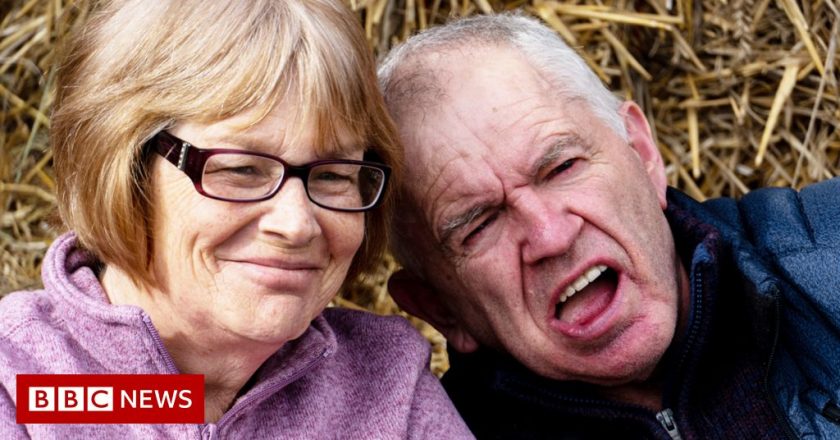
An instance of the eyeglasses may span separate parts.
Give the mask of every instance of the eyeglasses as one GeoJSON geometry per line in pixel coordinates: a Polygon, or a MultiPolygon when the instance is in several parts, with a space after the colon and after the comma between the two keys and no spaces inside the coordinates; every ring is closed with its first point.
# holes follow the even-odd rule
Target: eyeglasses
{"type": "Polygon", "coordinates": [[[391,170],[389,166],[375,162],[350,160],[321,160],[298,166],[291,165],[278,157],[263,153],[231,149],[205,149],[199,148],[162,130],[150,140],[151,147],[190,178],[199,193],[210,198],[233,202],[256,202],[270,199],[278,192],[289,177],[297,177],[302,180],[307,196],[314,204],[327,209],[346,212],[357,212],[371,209],[380,202],[391,170]]]}

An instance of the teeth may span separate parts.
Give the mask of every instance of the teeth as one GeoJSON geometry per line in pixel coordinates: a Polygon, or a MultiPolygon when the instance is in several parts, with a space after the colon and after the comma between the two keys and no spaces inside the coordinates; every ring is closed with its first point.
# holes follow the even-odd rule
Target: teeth
{"type": "Polygon", "coordinates": [[[599,277],[601,273],[602,273],[606,270],[606,266],[603,265],[592,268],[583,275],[587,278],[588,282],[592,282],[599,277]]]}
{"type": "Polygon", "coordinates": [[[598,278],[603,272],[607,270],[607,265],[599,265],[590,269],[573,282],[566,289],[559,299],[560,303],[564,302],[573,295],[583,289],[598,278]]]}

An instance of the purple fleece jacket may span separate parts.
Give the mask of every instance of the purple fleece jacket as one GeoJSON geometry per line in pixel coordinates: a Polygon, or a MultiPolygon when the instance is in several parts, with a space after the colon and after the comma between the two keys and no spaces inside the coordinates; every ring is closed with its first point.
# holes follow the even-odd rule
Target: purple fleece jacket
{"type": "Polygon", "coordinates": [[[140,307],[110,305],[94,272],[97,262],[88,253],[78,249],[74,235],[66,233],[51,246],[43,266],[44,290],[12,293],[0,302],[0,439],[26,438],[55,439],[173,438],[198,439],[224,438],[237,439],[287,438],[292,439],[473,438],[437,380],[428,370],[429,344],[401,317],[380,317],[366,313],[340,309],[326,309],[299,338],[284,345],[258,369],[253,386],[236,401],[217,423],[194,425],[177,424],[145,425],[77,425],[43,424],[21,425],[15,424],[16,373],[178,374],[149,317],[140,307]]]}

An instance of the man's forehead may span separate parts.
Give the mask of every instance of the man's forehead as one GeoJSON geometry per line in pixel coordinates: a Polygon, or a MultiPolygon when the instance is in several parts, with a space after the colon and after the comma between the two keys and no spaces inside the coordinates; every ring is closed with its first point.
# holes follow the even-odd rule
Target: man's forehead
{"type": "MultiPolygon", "coordinates": [[[[426,108],[398,121],[401,135],[404,145],[410,183],[417,185],[429,185],[448,169],[461,165],[482,162],[491,163],[503,160],[505,166],[526,173],[541,152],[533,150],[545,148],[546,138],[556,136],[558,131],[577,131],[560,100],[547,95],[542,87],[535,87],[519,90],[496,90],[492,78],[484,77],[474,84],[450,90],[431,108],[426,108]]],[[[456,175],[464,171],[470,174],[475,174],[468,168],[456,171],[456,175]]]]}
{"type": "Polygon", "coordinates": [[[505,186],[520,176],[525,180],[544,157],[558,131],[574,130],[573,124],[564,121],[568,117],[559,100],[552,96],[549,83],[518,54],[508,48],[484,48],[456,59],[450,53],[424,60],[426,67],[435,71],[439,87],[434,106],[422,106],[397,120],[406,149],[407,176],[406,184],[431,226],[438,229],[441,222],[462,210],[468,211],[477,205],[501,202],[505,186]]]}
{"type": "Polygon", "coordinates": [[[451,214],[465,204],[471,204],[478,198],[486,195],[488,191],[500,186],[492,162],[487,160],[486,152],[475,146],[475,140],[465,139],[465,133],[459,131],[450,135],[436,135],[430,134],[413,143],[415,148],[407,148],[406,161],[407,165],[404,185],[419,211],[424,217],[431,233],[438,239],[438,227],[443,218],[451,214]]]}
{"type": "Polygon", "coordinates": [[[406,155],[407,161],[412,165],[408,167],[406,184],[425,212],[431,203],[438,204],[456,201],[488,184],[488,177],[494,174],[492,166],[481,151],[469,148],[464,141],[444,136],[433,140],[428,138],[429,144],[423,148],[416,148],[411,155],[406,155]]]}

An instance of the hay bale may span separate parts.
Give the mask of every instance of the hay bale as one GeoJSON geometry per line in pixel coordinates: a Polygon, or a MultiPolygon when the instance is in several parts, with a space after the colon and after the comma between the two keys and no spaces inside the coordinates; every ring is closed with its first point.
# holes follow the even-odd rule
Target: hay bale
{"type": "MultiPolygon", "coordinates": [[[[754,188],[770,185],[799,187],[840,174],[840,94],[837,80],[838,28],[840,13],[832,1],[798,3],[792,0],[670,0],[561,2],[546,0],[452,0],[346,0],[358,14],[374,52],[381,54],[413,33],[455,17],[520,9],[543,20],[579,51],[606,84],[626,98],[638,101],[645,109],[666,162],[669,183],[700,199],[719,196],[740,196],[754,188]]],[[[50,96],[43,92],[53,79],[49,69],[55,42],[87,14],[87,0],[13,0],[0,9],[0,244],[0,292],[37,286],[40,261],[56,232],[49,224],[55,205],[51,155],[47,148],[50,96]]],[[[386,257],[377,272],[360,278],[351,289],[335,300],[336,305],[361,308],[382,314],[401,313],[386,292],[385,282],[397,263],[386,257]]],[[[433,369],[439,373],[447,368],[443,338],[423,322],[412,320],[434,344],[433,369]]]]}

